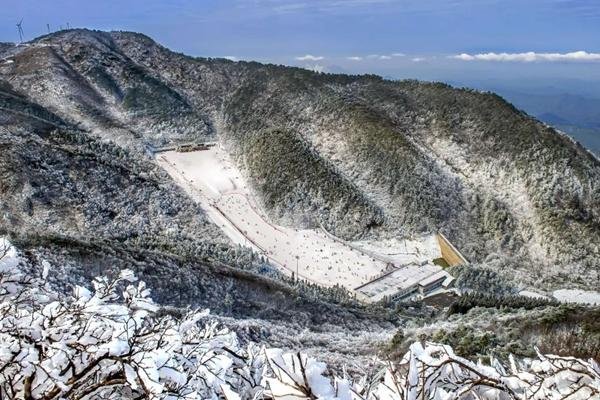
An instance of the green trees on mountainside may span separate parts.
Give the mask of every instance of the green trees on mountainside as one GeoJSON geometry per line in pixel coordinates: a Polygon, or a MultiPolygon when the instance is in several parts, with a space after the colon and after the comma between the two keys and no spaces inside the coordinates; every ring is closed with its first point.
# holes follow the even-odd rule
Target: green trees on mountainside
{"type": "Polygon", "coordinates": [[[355,186],[338,172],[334,166],[324,160],[313,151],[303,138],[294,132],[272,129],[247,135],[242,145],[245,162],[250,175],[267,208],[280,218],[288,214],[304,216],[303,220],[294,222],[313,227],[323,226],[329,231],[341,237],[354,238],[362,236],[372,228],[381,225],[383,221],[381,213],[355,186]]]}

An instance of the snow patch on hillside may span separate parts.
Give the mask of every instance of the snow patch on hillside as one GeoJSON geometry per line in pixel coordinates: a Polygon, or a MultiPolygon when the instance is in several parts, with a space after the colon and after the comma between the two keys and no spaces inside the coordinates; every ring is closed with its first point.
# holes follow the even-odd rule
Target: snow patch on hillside
{"type": "Polygon", "coordinates": [[[498,199],[506,206],[517,223],[524,232],[531,232],[528,236],[527,249],[529,256],[536,260],[540,264],[546,264],[547,255],[541,240],[543,233],[540,228],[541,224],[531,224],[530,221],[538,220],[535,208],[529,196],[526,183],[516,172],[493,167],[493,164],[479,162],[470,158],[462,147],[448,138],[439,135],[427,137],[424,151],[435,154],[438,164],[443,166],[447,172],[454,174],[477,191],[488,194],[491,198],[498,199]]]}
{"type": "Polygon", "coordinates": [[[534,291],[528,290],[523,290],[518,293],[518,294],[522,296],[533,298],[542,299],[549,299],[549,297],[545,295],[534,291]]]}
{"type": "Polygon", "coordinates": [[[576,289],[561,289],[553,292],[553,297],[560,301],[573,303],[586,304],[600,305],[600,293],[595,291],[587,291],[576,289]]]}

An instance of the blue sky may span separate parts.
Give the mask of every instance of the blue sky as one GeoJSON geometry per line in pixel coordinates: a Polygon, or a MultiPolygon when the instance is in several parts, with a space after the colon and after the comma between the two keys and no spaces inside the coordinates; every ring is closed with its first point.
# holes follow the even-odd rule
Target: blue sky
{"type": "Polygon", "coordinates": [[[572,79],[600,81],[600,0],[317,0],[182,0],[166,1],[150,0],[92,1],[74,0],[14,1],[0,0],[0,41],[16,41],[18,37],[15,23],[24,17],[23,27],[27,40],[46,32],[46,23],[53,30],[66,25],[106,30],[117,29],[143,32],[172,49],[192,55],[205,56],[224,56],[302,66],[331,72],[374,73],[396,78],[414,78],[453,81],[471,81],[491,79],[532,80],[572,79]]]}

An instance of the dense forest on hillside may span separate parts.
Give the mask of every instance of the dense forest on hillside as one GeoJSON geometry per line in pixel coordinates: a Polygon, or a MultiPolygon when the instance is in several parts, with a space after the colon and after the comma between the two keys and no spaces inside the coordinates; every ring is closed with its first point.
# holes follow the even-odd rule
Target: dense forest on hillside
{"type": "Polygon", "coordinates": [[[205,58],[194,58],[171,52],[141,34],[72,30],[42,37],[25,48],[5,48],[2,54],[15,62],[0,66],[7,98],[25,99],[9,104],[14,109],[25,106],[59,119],[51,123],[68,124],[141,154],[146,144],[154,145],[217,138],[225,144],[248,176],[261,183],[255,189],[271,216],[280,223],[302,226],[322,224],[345,239],[406,237],[442,230],[473,262],[510,270],[513,277],[529,285],[550,289],[568,281],[585,288],[598,280],[597,260],[600,255],[600,163],[579,145],[510,105],[497,95],[435,83],[412,81],[390,82],[375,76],[354,76],[316,73],[298,68],[205,58]],[[276,161],[289,178],[282,187],[281,170],[270,169],[266,159],[276,161]],[[296,145],[297,152],[282,148],[296,145]]]}
{"type": "Polygon", "coordinates": [[[391,81],[370,75],[357,76],[318,73],[299,68],[189,56],[172,52],[142,34],[67,29],[20,45],[0,44],[0,236],[7,236],[37,273],[47,261],[55,273],[48,279],[54,291],[68,293],[73,284],[88,285],[95,276],[112,275],[129,268],[149,284],[156,302],[174,307],[208,307],[241,337],[289,348],[306,348],[339,366],[342,359],[367,363],[377,346],[382,356],[403,351],[422,334],[452,344],[461,355],[474,359],[496,349],[503,358],[510,352],[531,357],[533,345],[546,345],[545,351],[589,357],[597,354],[596,311],[584,307],[570,308],[514,296],[524,288],[547,292],[562,288],[597,289],[600,278],[600,162],[574,141],[526,114],[495,94],[412,80],[391,81]],[[150,147],[216,140],[240,168],[272,222],[297,228],[322,227],[346,240],[419,240],[420,236],[442,231],[472,263],[468,268],[453,268],[457,287],[468,295],[450,306],[451,313],[423,303],[382,303],[365,305],[340,286],[325,288],[284,277],[260,255],[232,243],[193,200],[157,164],[150,147]]]}

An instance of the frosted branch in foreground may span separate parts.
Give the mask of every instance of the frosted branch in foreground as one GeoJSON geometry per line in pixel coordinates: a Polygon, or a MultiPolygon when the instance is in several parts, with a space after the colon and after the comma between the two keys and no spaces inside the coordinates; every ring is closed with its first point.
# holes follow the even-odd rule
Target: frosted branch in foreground
{"type": "Polygon", "coordinates": [[[353,379],[327,376],[326,365],[300,352],[294,353],[252,345],[241,346],[235,334],[211,321],[207,311],[195,310],[180,319],[156,314],[159,307],[151,300],[149,290],[127,269],[114,279],[100,277],[93,280],[93,291],[83,287],[74,288],[73,295],[65,298],[50,289],[45,280],[50,270],[46,264],[40,277],[27,276],[20,267],[24,262],[13,247],[1,239],[0,280],[0,398],[51,399],[298,399],[410,400],[425,399],[585,399],[600,398],[600,369],[594,361],[538,354],[537,360],[510,360],[509,366],[493,359],[490,367],[458,357],[449,346],[434,343],[416,342],[399,363],[383,363],[376,374],[353,379]]]}

